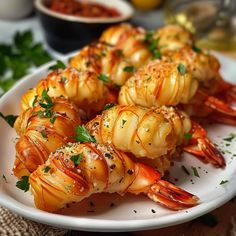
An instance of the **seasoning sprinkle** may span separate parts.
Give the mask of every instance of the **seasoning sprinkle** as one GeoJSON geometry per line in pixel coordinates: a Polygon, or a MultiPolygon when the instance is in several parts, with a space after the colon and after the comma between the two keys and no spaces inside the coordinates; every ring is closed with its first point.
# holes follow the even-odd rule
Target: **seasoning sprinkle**
{"type": "Polygon", "coordinates": [[[195,176],[200,178],[199,174],[196,168],[195,167],[191,167],[193,171],[194,175],[195,176]]]}
{"type": "Polygon", "coordinates": [[[184,172],[188,175],[190,175],[190,173],[187,168],[183,165],[181,167],[184,172]]]}

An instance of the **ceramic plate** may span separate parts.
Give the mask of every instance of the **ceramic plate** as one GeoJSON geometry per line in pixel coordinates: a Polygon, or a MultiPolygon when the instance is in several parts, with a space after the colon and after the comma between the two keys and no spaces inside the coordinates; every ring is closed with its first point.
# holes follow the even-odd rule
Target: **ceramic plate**
{"type": "MultiPolygon", "coordinates": [[[[176,162],[170,171],[170,178],[175,184],[192,193],[197,195],[201,200],[199,205],[186,210],[177,211],[172,211],[161,207],[144,196],[137,196],[127,195],[123,197],[116,194],[99,194],[88,199],[79,204],[71,206],[68,208],[55,214],[44,212],[34,207],[33,198],[30,192],[25,193],[15,187],[16,179],[12,174],[12,169],[15,156],[15,151],[16,133],[2,118],[0,121],[0,176],[5,175],[7,182],[3,179],[0,180],[0,205],[5,207],[18,214],[35,221],[59,227],[81,230],[111,232],[141,230],[165,227],[189,221],[218,207],[232,198],[236,193],[236,156],[236,138],[229,142],[223,140],[231,133],[236,133],[236,127],[216,124],[207,127],[210,137],[219,147],[224,153],[227,165],[225,169],[216,169],[211,166],[202,163],[191,155],[184,154],[181,162],[176,162]],[[186,174],[181,167],[183,165],[189,170],[190,175],[186,174]],[[193,172],[192,167],[196,168],[200,177],[195,176],[193,172]],[[223,180],[225,183],[221,184],[223,180]]],[[[4,115],[11,114],[18,114],[20,98],[27,90],[35,85],[39,79],[48,73],[49,63],[23,79],[0,99],[0,110],[4,115]]],[[[218,55],[222,65],[222,75],[228,80],[233,82],[236,76],[235,70],[236,64],[234,60],[218,55]]]]}

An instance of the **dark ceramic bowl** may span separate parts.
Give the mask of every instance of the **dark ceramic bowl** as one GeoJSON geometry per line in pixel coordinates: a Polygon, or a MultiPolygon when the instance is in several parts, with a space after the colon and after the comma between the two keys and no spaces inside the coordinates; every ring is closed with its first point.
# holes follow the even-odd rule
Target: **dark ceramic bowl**
{"type": "Polygon", "coordinates": [[[104,18],[97,18],[81,17],[63,14],[50,10],[47,6],[50,0],[36,0],[35,4],[39,17],[41,23],[44,30],[45,36],[48,43],[52,48],[58,51],[63,53],[72,51],[78,49],[96,39],[101,35],[102,31],[111,25],[127,21],[132,17],[134,11],[130,4],[122,0],[89,0],[89,1],[102,4],[102,5],[116,8],[122,15],[118,17],[104,18]]]}

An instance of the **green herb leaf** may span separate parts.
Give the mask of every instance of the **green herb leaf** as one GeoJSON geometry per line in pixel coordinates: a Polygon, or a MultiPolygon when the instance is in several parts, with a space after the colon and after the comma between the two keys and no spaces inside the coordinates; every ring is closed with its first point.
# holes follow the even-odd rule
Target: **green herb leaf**
{"type": "Polygon", "coordinates": [[[201,53],[201,49],[195,46],[195,45],[192,47],[193,51],[195,51],[197,53],[201,53]]]}
{"type": "Polygon", "coordinates": [[[49,67],[49,70],[54,70],[52,71],[60,69],[65,69],[66,67],[64,63],[62,61],[58,60],[57,59],[57,63],[54,65],[49,67]]]}
{"type": "Polygon", "coordinates": [[[179,73],[182,75],[184,75],[186,73],[186,69],[184,65],[181,63],[180,63],[177,68],[178,68],[179,73]]]}
{"type": "Polygon", "coordinates": [[[95,138],[90,135],[88,131],[84,125],[80,126],[77,126],[75,130],[76,136],[73,138],[78,142],[94,142],[94,143],[96,142],[95,138]]]}
{"type": "Polygon", "coordinates": [[[1,117],[12,127],[13,127],[16,120],[18,116],[13,115],[9,115],[5,116],[0,112],[0,117],[1,117]]]}
{"type": "Polygon", "coordinates": [[[216,216],[210,213],[208,213],[202,216],[197,219],[198,220],[202,223],[210,227],[213,227],[217,225],[218,224],[218,220],[216,216]]]}
{"type": "Polygon", "coordinates": [[[187,168],[183,165],[181,167],[184,172],[188,175],[190,175],[190,173],[187,168]]]}
{"type": "Polygon", "coordinates": [[[195,176],[200,178],[199,174],[196,168],[195,167],[191,167],[193,171],[194,175],[195,176]]]}
{"type": "Polygon", "coordinates": [[[82,159],[83,155],[81,152],[80,154],[72,156],[71,156],[70,160],[73,162],[76,167],[79,165],[82,159]]]}
{"type": "Polygon", "coordinates": [[[191,139],[192,137],[192,133],[184,133],[184,138],[187,139],[191,139]]]}
{"type": "Polygon", "coordinates": [[[57,116],[52,116],[54,117],[50,118],[50,121],[53,125],[55,123],[56,117],[57,116]]]}
{"type": "Polygon", "coordinates": [[[48,173],[51,168],[52,167],[46,166],[43,168],[44,173],[48,173]]]}
{"type": "Polygon", "coordinates": [[[230,133],[228,137],[222,139],[225,141],[231,142],[236,136],[236,134],[232,133],[230,133]]]}
{"type": "Polygon", "coordinates": [[[105,105],[103,109],[103,110],[107,110],[115,106],[115,104],[113,103],[109,103],[105,105]]]}
{"type": "Polygon", "coordinates": [[[137,69],[133,66],[127,66],[122,70],[129,73],[134,73],[136,70],[137,69]]]}
{"type": "Polygon", "coordinates": [[[128,121],[123,119],[122,119],[122,126],[128,121]]]}
{"type": "Polygon", "coordinates": [[[46,133],[42,131],[40,132],[43,138],[47,139],[48,137],[46,133]]]}
{"type": "Polygon", "coordinates": [[[34,98],[33,102],[32,103],[33,108],[36,104],[38,100],[38,96],[37,94],[34,98]]]}
{"type": "Polygon", "coordinates": [[[29,189],[29,176],[22,176],[20,180],[18,182],[17,180],[16,187],[24,191],[25,192],[27,192],[29,189]]]}
{"type": "Polygon", "coordinates": [[[109,81],[109,76],[105,74],[100,74],[99,76],[98,74],[98,79],[101,80],[106,83],[109,81]]]}
{"type": "Polygon", "coordinates": [[[220,185],[222,185],[229,182],[228,180],[222,180],[220,183],[220,185]]]}
{"type": "Polygon", "coordinates": [[[7,180],[5,175],[3,173],[2,178],[5,183],[7,183],[7,180]]]}

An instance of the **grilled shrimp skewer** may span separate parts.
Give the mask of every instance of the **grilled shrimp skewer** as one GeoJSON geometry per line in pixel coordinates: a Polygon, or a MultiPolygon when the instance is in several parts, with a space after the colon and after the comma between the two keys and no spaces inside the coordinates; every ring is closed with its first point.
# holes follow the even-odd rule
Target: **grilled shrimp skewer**
{"type": "Polygon", "coordinates": [[[166,105],[170,106],[174,106],[181,104],[190,115],[207,117],[214,119],[213,113],[218,115],[218,121],[220,121],[231,124],[236,124],[236,111],[227,104],[215,97],[207,95],[204,91],[200,90],[199,81],[191,76],[191,73],[188,72],[183,64],[159,62],[160,61],[154,61],[139,69],[121,88],[119,96],[119,103],[124,105],[133,104],[141,105],[147,107],[166,105]]]}
{"type": "MultiPolygon", "coordinates": [[[[158,159],[164,155],[170,154],[174,152],[176,147],[180,146],[190,153],[195,154],[203,160],[211,163],[217,167],[223,167],[225,164],[224,158],[207,137],[206,132],[201,126],[191,121],[186,114],[173,107],[163,107],[149,109],[137,106],[125,106],[117,105],[105,111],[100,115],[95,118],[86,125],[88,129],[98,142],[102,144],[113,144],[117,149],[134,154],[136,158],[143,157],[160,160],[158,159]],[[184,138],[188,132],[191,136],[190,142],[184,138]]],[[[168,169],[169,165],[162,167],[159,171],[163,172],[168,169]]]]}
{"type": "Polygon", "coordinates": [[[152,200],[172,210],[178,210],[191,207],[196,205],[198,201],[197,197],[185,191],[166,181],[162,180],[160,174],[152,168],[140,163],[134,162],[126,155],[110,146],[87,143],[81,144],[75,143],[70,144],[58,149],[50,155],[49,160],[30,175],[30,183],[35,202],[37,208],[50,212],[56,211],[64,207],[68,204],[74,202],[79,202],[93,194],[103,192],[123,194],[129,192],[137,195],[142,193],[146,195],[152,200]]]}
{"type": "Polygon", "coordinates": [[[22,176],[28,175],[47,160],[50,153],[65,143],[73,141],[72,136],[74,136],[74,129],[80,122],[79,112],[75,105],[64,98],[59,98],[51,99],[47,96],[46,98],[48,102],[40,100],[36,103],[34,107],[23,111],[17,119],[14,127],[20,137],[16,144],[16,158],[13,170],[15,176],[19,178],[22,176]],[[42,107],[49,107],[46,109],[42,107]]]}
{"type": "Polygon", "coordinates": [[[59,97],[63,96],[71,101],[75,104],[81,109],[88,113],[93,112],[101,111],[106,103],[110,102],[110,95],[106,87],[103,82],[97,79],[97,74],[87,71],[79,71],[74,68],[68,68],[64,70],[59,70],[52,72],[43,79],[38,82],[34,89],[30,90],[22,97],[21,101],[21,105],[22,111],[32,106],[35,96],[41,96],[43,90],[47,90],[50,97],[59,97]]]}

